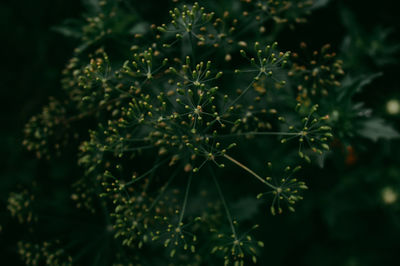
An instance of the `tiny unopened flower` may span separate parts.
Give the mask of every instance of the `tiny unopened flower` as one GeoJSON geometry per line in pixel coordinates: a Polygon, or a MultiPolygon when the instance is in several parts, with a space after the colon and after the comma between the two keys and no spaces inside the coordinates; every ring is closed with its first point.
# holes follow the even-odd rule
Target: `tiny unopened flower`
{"type": "Polygon", "coordinates": [[[399,100],[395,99],[390,99],[386,104],[386,110],[389,115],[396,115],[400,114],[400,104],[399,100]]]}
{"type": "Polygon", "coordinates": [[[389,205],[395,203],[397,201],[398,195],[391,187],[387,187],[382,190],[382,199],[384,203],[389,205]]]}

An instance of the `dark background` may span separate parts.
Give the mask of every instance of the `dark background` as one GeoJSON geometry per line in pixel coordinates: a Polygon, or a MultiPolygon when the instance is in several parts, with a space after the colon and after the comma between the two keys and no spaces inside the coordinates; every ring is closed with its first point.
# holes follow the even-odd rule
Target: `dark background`
{"type": "MultiPolygon", "coordinates": [[[[394,204],[388,205],[382,202],[382,189],[389,186],[400,194],[400,140],[380,140],[376,142],[361,140],[355,145],[357,161],[350,165],[345,163],[346,154],[339,150],[334,160],[328,161],[326,168],[313,172],[309,184],[310,189],[296,214],[274,218],[262,232],[266,247],[261,258],[262,265],[399,265],[400,233],[400,197],[394,204]]],[[[61,188],[71,175],[78,173],[64,164],[62,158],[51,162],[35,159],[34,155],[24,150],[21,144],[23,139],[23,127],[31,115],[39,112],[50,96],[57,96],[60,92],[60,79],[62,70],[77,44],[77,40],[67,38],[51,29],[69,18],[80,18],[85,10],[81,2],[77,0],[62,1],[58,0],[24,1],[16,0],[0,2],[1,47],[1,119],[0,142],[1,148],[0,171],[0,256],[2,265],[19,265],[16,242],[24,236],[18,229],[17,221],[10,218],[6,206],[9,192],[33,180],[40,182],[52,182],[61,188]]],[[[362,0],[332,0],[328,7],[316,11],[311,18],[308,25],[283,41],[289,43],[292,37],[296,40],[303,39],[315,46],[329,42],[338,50],[344,37],[350,32],[343,22],[343,8],[349,9],[368,36],[376,26],[394,29],[387,42],[397,44],[400,40],[398,9],[395,0],[368,1],[362,0]]],[[[398,54],[391,65],[377,66],[371,58],[366,57],[363,62],[367,65],[369,71],[384,72],[383,76],[375,80],[358,97],[389,123],[399,130],[400,116],[389,116],[384,107],[388,100],[394,98],[400,99],[399,84],[400,65],[398,54]]],[[[139,12],[143,12],[144,16],[157,18],[157,12],[165,12],[165,8],[155,9],[162,1],[136,1],[139,12]]],[[[365,65],[352,65],[348,72],[359,72],[365,65]]]]}

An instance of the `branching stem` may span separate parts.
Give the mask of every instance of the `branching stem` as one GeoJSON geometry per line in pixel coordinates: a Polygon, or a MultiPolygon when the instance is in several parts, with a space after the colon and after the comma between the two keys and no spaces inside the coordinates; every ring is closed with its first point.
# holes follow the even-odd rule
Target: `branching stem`
{"type": "Polygon", "coordinates": [[[214,135],[209,135],[206,137],[213,138],[225,138],[242,136],[259,135],[264,136],[262,135],[269,136],[267,135],[284,136],[300,136],[304,133],[298,132],[300,133],[294,132],[245,132],[243,133],[229,134],[213,136],[214,135]]]}
{"type": "Polygon", "coordinates": [[[224,207],[227,217],[228,220],[230,224],[232,232],[236,239],[237,234],[236,233],[235,226],[234,228],[232,217],[230,213],[229,209],[226,202],[221,190],[221,189],[217,180],[214,173],[210,167],[210,171],[217,189],[218,193],[224,207]]]}
{"type": "Polygon", "coordinates": [[[191,184],[193,174],[190,174],[188,180],[187,186],[186,189],[185,196],[181,212],[178,225],[180,226],[181,223],[183,219],[185,210],[186,208],[189,192],[191,184]]]}
{"type": "Polygon", "coordinates": [[[246,171],[255,177],[261,182],[273,189],[278,189],[275,186],[265,180],[260,176],[250,169],[244,165],[233,158],[226,154],[224,154],[224,157],[232,162],[246,171]]]}

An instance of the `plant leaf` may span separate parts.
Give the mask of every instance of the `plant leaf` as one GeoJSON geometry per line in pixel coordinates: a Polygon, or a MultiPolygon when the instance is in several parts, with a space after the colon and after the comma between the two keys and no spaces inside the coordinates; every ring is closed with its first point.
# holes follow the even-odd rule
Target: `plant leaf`
{"type": "Polygon", "coordinates": [[[360,135],[370,139],[374,141],[376,141],[381,138],[390,139],[396,138],[400,137],[400,134],[391,126],[387,124],[386,123],[382,118],[374,118],[369,120],[368,120],[364,123],[364,127],[360,130],[358,132],[360,135]]]}
{"type": "Polygon", "coordinates": [[[313,10],[321,8],[326,6],[330,1],[331,0],[315,0],[311,8],[313,10]]]}
{"type": "Polygon", "coordinates": [[[338,101],[342,101],[345,97],[349,99],[356,94],[361,92],[364,87],[370,84],[377,78],[383,75],[380,71],[379,73],[370,74],[369,76],[365,75],[359,76],[355,78],[349,76],[343,80],[342,85],[341,91],[338,96],[338,101]]]}

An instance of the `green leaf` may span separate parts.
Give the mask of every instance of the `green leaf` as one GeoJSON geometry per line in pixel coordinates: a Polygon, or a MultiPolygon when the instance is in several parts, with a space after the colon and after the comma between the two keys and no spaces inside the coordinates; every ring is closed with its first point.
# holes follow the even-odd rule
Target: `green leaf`
{"type": "Polygon", "coordinates": [[[364,87],[370,84],[377,78],[383,75],[381,74],[383,73],[376,73],[372,74],[359,76],[354,78],[349,76],[344,79],[342,83],[342,86],[341,91],[338,96],[338,100],[339,102],[346,98],[349,99],[357,93],[360,93],[364,87]]]}
{"type": "Polygon", "coordinates": [[[328,3],[329,5],[330,0],[315,0],[311,8],[313,10],[325,7],[328,3]]]}
{"type": "Polygon", "coordinates": [[[76,39],[81,38],[82,34],[81,32],[71,27],[65,26],[56,26],[51,28],[52,30],[61,34],[67,37],[76,38],[76,39]]]}
{"type": "Polygon", "coordinates": [[[101,12],[101,7],[99,1],[100,0],[83,0],[83,3],[86,8],[91,12],[95,13],[96,14],[101,12]]]}
{"type": "Polygon", "coordinates": [[[60,25],[53,26],[51,29],[52,30],[63,35],[67,37],[76,38],[78,39],[82,37],[82,30],[81,30],[83,22],[77,19],[67,19],[60,25]]]}
{"type": "Polygon", "coordinates": [[[132,34],[143,34],[147,33],[150,28],[150,25],[146,22],[141,22],[136,24],[128,31],[132,34]]]}
{"type": "Polygon", "coordinates": [[[357,132],[362,136],[370,139],[374,141],[376,141],[381,138],[390,139],[396,138],[400,137],[400,134],[391,126],[386,123],[383,119],[379,118],[374,118],[365,122],[362,129],[357,132]]]}

